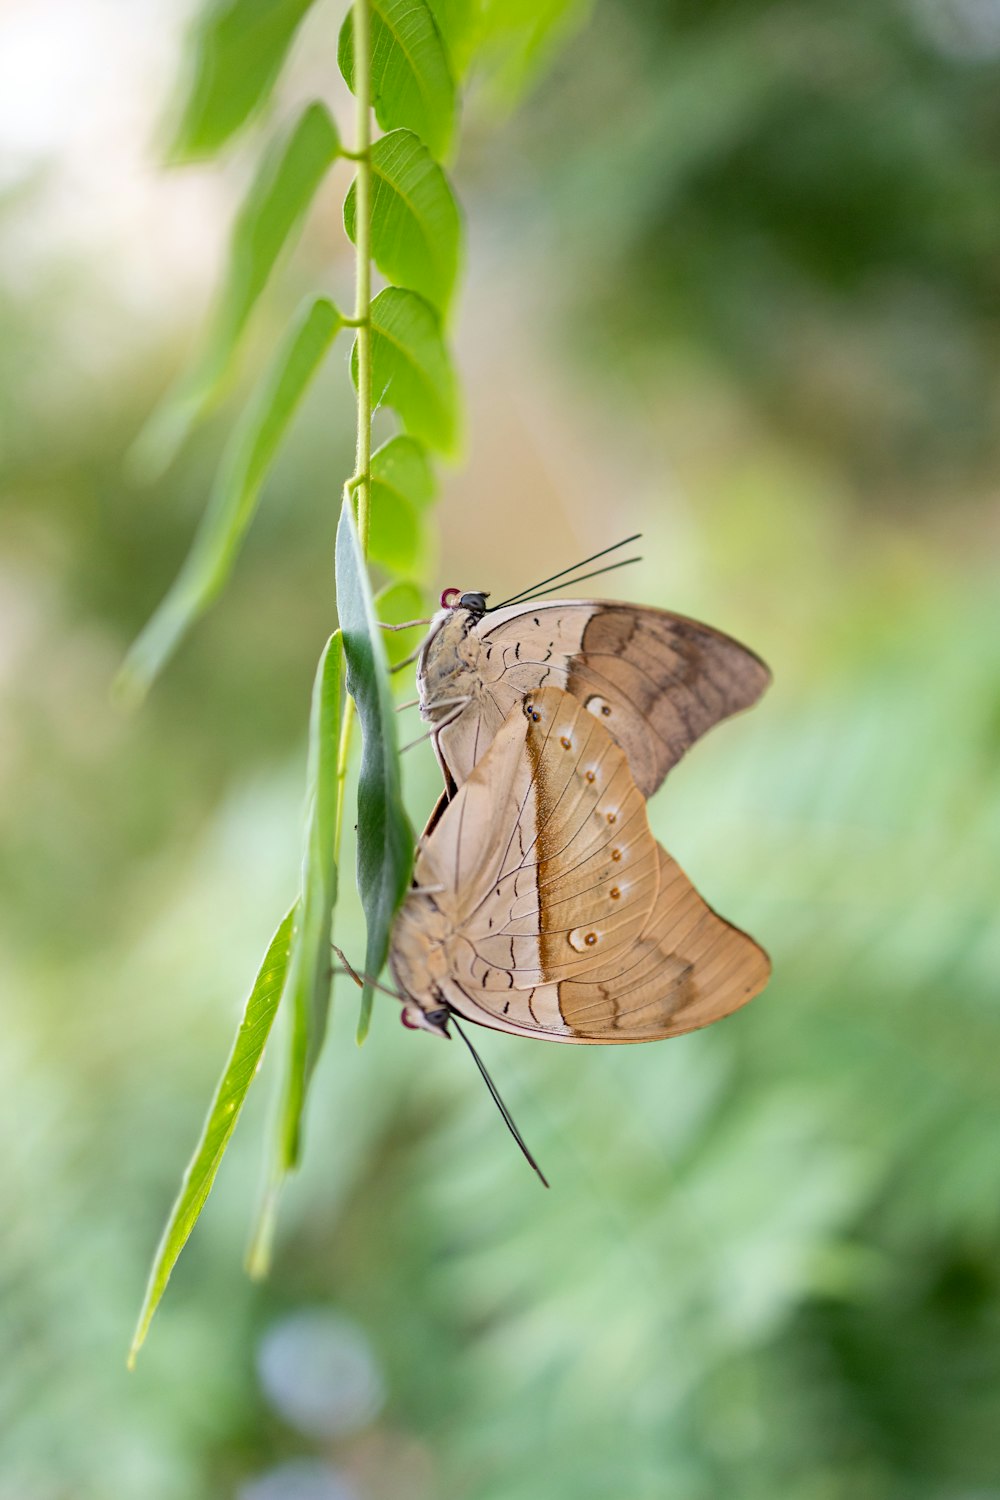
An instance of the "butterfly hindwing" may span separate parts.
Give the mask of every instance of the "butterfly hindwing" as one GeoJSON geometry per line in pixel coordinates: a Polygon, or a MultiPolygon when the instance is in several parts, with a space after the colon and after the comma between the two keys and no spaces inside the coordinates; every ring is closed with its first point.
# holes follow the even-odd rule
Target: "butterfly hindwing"
{"type": "Polygon", "coordinates": [[[575,698],[551,686],[529,694],[509,714],[487,753],[421,843],[415,875],[418,888],[402,912],[393,964],[402,983],[416,994],[430,965],[425,951],[433,928],[435,991],[459,1015],[493,1028],[563,1042],[625,1042],[651,1040],[697,1028],[736,1009],[764,987],[769,961],[753,940],[710,910],[669,855],[655,843],[626,756],[601,723],[575,698]]]}
{"type": "Polygon", "coordinates": [[[767,955],[752,938],[717,915],[702,899],[665,850],[657,846],[661,869],[660,891],[650,921],[624,962],[602,963],[576,976],[524,990],[484,990],[449,976],[442,989],[449,1004],[460,1015],[487,1027],[552,1041],[595,1044],[634,1043],[664,1039],[703,1027],[734,1012],[764,989],[771,971],[767,955]]]}
{"type": "Polygon", "coordinates": [[[559,985],[559,1013],[579,1041],[638,1041],[658,1039],[697,1029],[734,1012],[763,989],[771,972],[767,954],[746,934],[723,919],[705,903],[671,856],[659,846],[660,890],[651,918],[624,966],[598,965],[589,973],[559,985]]]}

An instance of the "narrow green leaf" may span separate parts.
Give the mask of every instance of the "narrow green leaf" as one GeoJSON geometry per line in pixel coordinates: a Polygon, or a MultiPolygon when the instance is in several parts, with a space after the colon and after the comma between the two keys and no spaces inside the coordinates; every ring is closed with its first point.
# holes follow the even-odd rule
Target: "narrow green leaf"
{"type": "Polygon", "coordinates": [[[294,911],[290,911],[280,924],[267,951],[247,1001],[236,1039],[215,1093],[198,1145],[190,1162],[155,1255],[128,1359],[129,1367],[133,1367],[174,1266],[204,1206],[259,1064],[284,989],[288,966],[294,911]]]}
{"type": "Polygon", "coordinates": [[[275,1142],[268,1152],[263,1189],[254,1219],[246,1255],[246,1269],[253,1279],[263,1279],[270,1269],[280,1198],[289,1173],[298,1165],[301,1152],[302,1121],[307,1089],[326,1032],[332,984],[331,928],[337,896],[336,828],[339,791],[337,770],[342,709],[341,675],[342,651],[340,632],[335,630],[323,650],[314,681],[310,719],[306,830],[301,889],[292,936],[287,987],[287,1052],[275,1126],[275,1142]]]}
{"type": "MultiPolygon", "coordinates": [[[[424,593],[412,582],[397,582],[388,585],[379,591],[374,600],[378,619],[388,624],[401,624],[407,621],[429,619],[424,593]]],[[[383,640],[389,665],[394,666],[412,654],[420,644],[427,631],[427,624],[421,624],[405,631],[383,631],[383,640]]]]}
{"type": "Polygon", "coordinates": [[[272,143],[240,209],[233,228],[222,287],[199,357],[152,415],[132,449],[132,466],[144,480],[157,476],[169,463],[195,423],[224,389],[239,344],[251,314],[269,280],[282,251],[293,244],[321,182],[340,151],[340,136],[325,106],[315,102],[307,107],[291,131],[272,143]]]}
{"type": "MultiPolygon", "coordinates": [[[[418,292],[444,316],[448,310],[458,272],[461,237],[461,223],[458,209],[446,176],[419,139],[408,130],[395,130],[377,140],[372,147],[371,162],[373,181],[371,221],[373,257],[380,271],[393,283],[418,292]]],[[[352,242],[355,238],[356,184],[352,184],[344,205],[345,229],[352,242]]]]}
{"type": "Polygon", "coordinates": [[[337,767],[341,713],[341,644],[339,630],[330,637],[320,658],[313,689],[310,725],[306,836],[298,916],[293,935],[288,987],[291,1016],[289,1057],[282,1102],[280,1164],[285,1172],[297,1166],[300,1154],[302,1116],[308,1084],[326,1032],[332,976],[331,927],[338,882],[335,858],[338,787],[337,767]]]}
{"type": "MultiPolygon", "coordinates": [[[[378,122],[385,131],[401,127],[414,131],[438,160],[446,153],[453,133],[455,114],[455,89],[446,51],[427,0],[371,0],[372,102],[378,122]]],[[[338,62],[348,85],[353,89],[354,67],[352,18],[349,10],[339,35],[338,62]]]]}
{"type": "Polygon", "coordinates": [[[369,550],[372,559],[383,564],[393,572],[405,576],[418,575],[422,572],[426,548],[421,514],[433,496],[434,482],[425,451],[416,440],[405,435],[396,435],[376,451],[371,458],[371,500],[369,550]]]}
{"type": "MultiPolygon", "coordinates": [[[[359,891],[367,927],[365,977],[376,981],[386,961],[392,920],[409,884],[414,854],[414,837],[403,807],[395,715],[384,647],[350,505],[343,506],[336,539],[336,575],[338,610],[347,666],[347,686],[357,708],[363,736],[358,791],[357,866],[359,891]]],[[[367,1034],[373,993],[370,983],[365,983],[359,1027],[359,1042],[367,1034]]]]}
{"type": "Polygon", "coordinates": [[[201,9],[188,46],[188,77],[180,121],[169,153],[172,161],[190,161],[214,155],[263,105],[272,91],[297,30],[314,0],[213,0],[201,9]]]}
{"type": "Polygon", "coordinates": [[[259,493],[293,415],[343,320],[330,301],[318,298],[299,315],[263,377],[228,444],[213,491],[191,549],[174,584],[129,651],[116,686],[131,700],[142,697],[189,627],[223,587],[256,508],[259,493]]]}
{"type": "MultiPolygon", "coordinates": [[[[376,297],[371,306],[372,334],[372,381],[375,400],[393,407],[410,433],[434,449],[452,455],[458,444],[458,399],[455,375],[442,335],[439,319],[433,308],[416,293],[388,286],[376,297]]],[[[351,364],[353,379],[357,382],[357,346],[355,342],[351,364]]]]}

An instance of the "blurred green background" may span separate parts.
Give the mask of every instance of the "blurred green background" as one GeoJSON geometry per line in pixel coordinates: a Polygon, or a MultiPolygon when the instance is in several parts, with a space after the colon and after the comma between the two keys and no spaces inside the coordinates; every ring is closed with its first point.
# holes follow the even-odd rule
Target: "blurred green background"
{"type": "MultiPolygon", "coordinates": [[[[252,136],[217,168],[162,174],[155,146],[187,11],[169,0],[9,0],[0,15],[0,540],[0,964],[2,1000],[1,1500],[584,1500],[773,1500],[981,1500],[1000,1495],[1000,508],[1000,5],[997,0],[604,1],[509,118],[473,99],[455,175],[468,217],[468,275],[456,333],[469,414],[466,463],[447,477],[425,584],[511,592],[637,529],[646,558],[608,591],[703,617],[743,638],[772,664],[776,684],[758,709],[700,744],[653,802],[653,825],[711,902],[766,943],[776,971],[766,995],[727,1024],[665,1045],[618,1049],[546,1047],[482,1033],[482,1050],[554,1185],[544,1195],[514,1150],[464,1054],[403,1031],[388,1001],[359,1052],[353,994],[338,992],[334,1032],[315,1082],[305,1169],[286,1198],[273,1279],[253,1287],[240,1270],[267,1122],[269,1077],[263,1077],[133,1376],[123,1362],[149,1259],[261,952],[296,887],[310,675],[332,619],[332,538],[354,421],[343,343],[299,419],[230,588],[135,718],[112,707],[108,688],[123,651],[180,563],[239,394],[151,490],[129,484],[122,455],[197,337],[232,211],[260,145],[252,136]]],[[[255,331],[245,383],[304,288],[350,286],[336,181],[255,331]]],[[[320,6],[298,39],[278,111],[317,91],[346,105],[334,62],[337,16],[320,6]]],[[[435,796],[435,767],[423,749],[406,759],[408,801],[418,822],[435,796]]],[[[350,952],[361,951],[355,915],[338,926],[350,952]]]]}

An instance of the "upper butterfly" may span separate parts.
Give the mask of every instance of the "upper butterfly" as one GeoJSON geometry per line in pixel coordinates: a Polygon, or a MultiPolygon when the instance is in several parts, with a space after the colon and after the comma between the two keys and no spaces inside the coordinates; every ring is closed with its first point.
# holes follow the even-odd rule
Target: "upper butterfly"
{"type": "Polygon", "coordinates": [[[521,602],[489,611],[484,593],[446,589],[418,657],[417,680],[421,717],[428,723],[449,791],[465,783],[516,702],[545,685],[567,691],[601,722],[625,752],[638,790],[648,798],[689,747],[716,723],[754,704],[771,681],[769,669],[755,654],[730,637],[706,625],[670,612],[621,602],[566,600],[521,602]]]}

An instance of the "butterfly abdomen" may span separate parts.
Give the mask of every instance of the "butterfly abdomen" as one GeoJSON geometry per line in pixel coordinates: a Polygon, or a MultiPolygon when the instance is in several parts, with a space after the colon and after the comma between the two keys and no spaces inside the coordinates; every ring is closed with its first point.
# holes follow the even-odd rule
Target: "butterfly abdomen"
{"type": "Polygon", "coordinates": [[[433,1009],[440,1005],[439,989],[448,972],[447,940],[450,932],[449,924],[432,897],[412,889],[407,895],[393,925],[389,958],[390,966],[403,993],[423,1010],[433,1009]]]}

